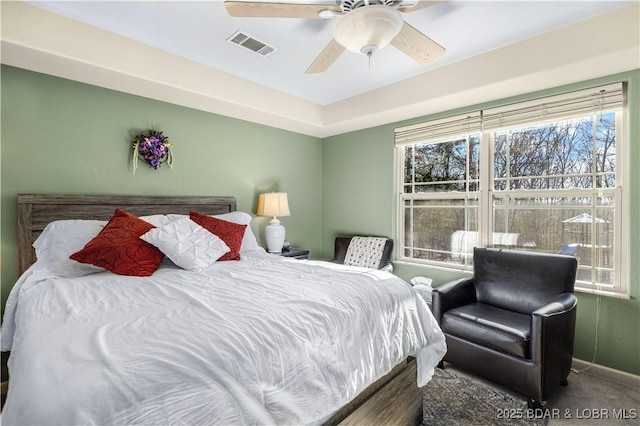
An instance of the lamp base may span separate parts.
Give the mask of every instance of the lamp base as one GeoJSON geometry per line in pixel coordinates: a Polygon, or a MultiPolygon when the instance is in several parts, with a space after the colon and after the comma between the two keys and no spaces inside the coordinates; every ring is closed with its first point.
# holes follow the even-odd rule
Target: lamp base
{"type": "Polygon", "coordinates": [[[265,238],[267,245],[267,249],[269,253],[281,253],[284,244],[285,238],[285,228],[280,223],[280,221],[275,218],[270,221],[270,225],[265,228],[265,238]]]}

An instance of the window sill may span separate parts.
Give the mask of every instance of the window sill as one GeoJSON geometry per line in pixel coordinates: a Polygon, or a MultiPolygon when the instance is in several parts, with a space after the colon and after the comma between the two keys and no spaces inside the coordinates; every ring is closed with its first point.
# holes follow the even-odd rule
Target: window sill
{"type": "Polygon", "coordinates": [[[599,289],[580,287],[576,287],[575,290],[576,293],[583,293],[614,298],[626,300],[630,300],[631,298],[629,293],[618,292],[599,289]]]}
{"type": "MultiPolygon", "coordinates": [[[[472,269],[461,265],[460,267],[443,265],[431,263],[396,259],[393,263],[413,267],[426,268],[452,272],[472,273],[472,269]]],[[[591,288],[581,287],[575,287],[575,293],[582,293],[591,294],[614,298],[626,300],[630,300],[631,298],[629,293],[619,292],[608,290],[591,288]]]]}
{"type": "Polygon", "coordinates": [[[472,268],[463,265],[459,265],[459,267],[454,265],[448,266],[443,264],[433,263],[428,262],[412,261],[404,259],[396,259],[392,262],[395,264],[406,265],[406,266],[426,268],[435,269],[454,272],[464,272],[468,273],[472,272],[472,268]]]}

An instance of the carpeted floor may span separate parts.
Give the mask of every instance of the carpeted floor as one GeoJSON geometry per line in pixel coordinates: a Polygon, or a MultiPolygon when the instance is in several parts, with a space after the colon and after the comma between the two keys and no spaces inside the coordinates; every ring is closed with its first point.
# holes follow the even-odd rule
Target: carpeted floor
{"type": "Polygon", "coordinates": [[[498,425],[502,424],[535,426],[544,425],[548,422],[538,414],[528,409],[526,400],[492,387],[478,379],[472,378],[452,370],[436,368],[433,378],[424,389],[423,404],[423,426],[439,426],[498,425]]]}

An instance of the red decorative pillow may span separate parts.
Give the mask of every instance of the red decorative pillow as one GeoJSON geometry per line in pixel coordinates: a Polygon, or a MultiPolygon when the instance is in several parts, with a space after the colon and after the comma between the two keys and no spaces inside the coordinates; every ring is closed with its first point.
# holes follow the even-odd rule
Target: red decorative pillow
{"type": "Polygon", "coordinates": [[[226,245],[230,248],[230,251],[217,260],[219,261],[234,260],[240,260],[240,250],[243,238],[247,225],[234,223],[192,211],[190,214],[190,219],[217,236],[224,241],[226,245]]]}
{"type": "Polygon", "coordinates": [[[82,263],[90,264],[104,268],[116,274],[134,276],[150,276],[156,271],[164,256],[162,252],[154,246],[138,238],[156,226],[117,208],[115,213],[101,232],[86,244],[84,248],[72,254],[70,258],[82,263]]]}

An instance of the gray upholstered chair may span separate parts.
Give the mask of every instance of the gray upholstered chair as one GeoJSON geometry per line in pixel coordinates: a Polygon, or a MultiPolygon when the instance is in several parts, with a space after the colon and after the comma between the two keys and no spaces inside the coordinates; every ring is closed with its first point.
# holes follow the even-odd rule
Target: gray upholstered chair
{"type": "MultiPolygon", "coordinates": [[[[353,236],[340,236],[335,238],[334,255],[331,262],[343,264],[344,262],[349,245],[353,236]]],[[[393,240],[388,237],[384,247],[382,257],[377,269],[393,272],[392,260],[393,240]]]]}
{"type": "Polygon", "coordinates": [[[577,301],[573,291],[578,263],[574,257],[555,254],[544,254],[511,250],[474,248],[474,272],[472,277],[444,284],[434,289],[432,304],[433,313],[445,334],[448,348],[444,361],[505,386],[528,397],[530,407],[539,407],[558,386],[566,385],[571,366],[574,341],[577,301]]]}

